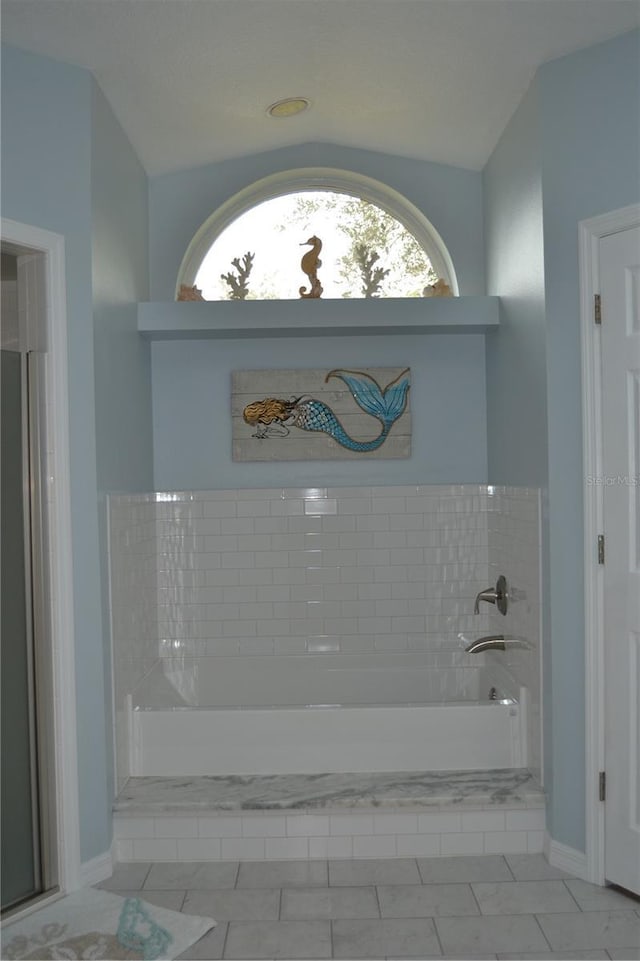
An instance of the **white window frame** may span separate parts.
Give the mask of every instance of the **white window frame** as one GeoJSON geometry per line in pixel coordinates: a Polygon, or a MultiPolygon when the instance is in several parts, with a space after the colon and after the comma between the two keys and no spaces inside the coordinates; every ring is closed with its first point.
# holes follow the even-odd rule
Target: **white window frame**
{"type": "Polygon", "coordinates": [[[454,265],[445,244],[437,230],[419,209],[398,192],[379,181],[348,171],[330,168],[316,167],[283,171],[259,180],[234,195],[205,220],[189,244],[179,269],[175,292],[177,297],[181,285],[192,286],[204,259],[214,242],[233,221],[252,208],[270,199],[304,191],[328,191],[359,197],[376,205],[402,224],[414,236],[429,258],[437,276],[445,281],[457,297],[459,290],[454,265]]]}

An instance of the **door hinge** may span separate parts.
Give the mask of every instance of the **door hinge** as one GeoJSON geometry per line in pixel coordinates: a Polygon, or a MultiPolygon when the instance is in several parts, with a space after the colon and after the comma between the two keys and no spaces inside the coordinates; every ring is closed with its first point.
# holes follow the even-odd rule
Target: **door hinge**
{"type": "Polygon", "coordinates": [[[597,543],[598,555],[598,564],[604,565],[605,561],[605,535],[598,535],[597,543]]]}
{"type": "Polygon", "coordinates": [[[602,803],[606,800],[606,773],[603,771],[599,773],[599,779],[598,777],[599,785],[599,799],[602,803]]]}
{"type": "Polygon", "coordinates": [[[601,325],[602,321],[601,306],[601,294],[594,294],[594,321],[596,325],[601,325]]]}

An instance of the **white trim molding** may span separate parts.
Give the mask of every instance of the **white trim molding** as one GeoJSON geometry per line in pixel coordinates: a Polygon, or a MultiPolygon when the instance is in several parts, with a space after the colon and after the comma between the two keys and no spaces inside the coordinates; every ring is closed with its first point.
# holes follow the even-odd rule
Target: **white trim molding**
{"type": "Polygon", "coordinates": [[[46,293],[46,352],[45,356],[47,461],[48,536],[50,555],[50,616],[52,643],[55,763],[55,784],[57,811],[58,883],[64,893],[80,886],[80,854],[73,595],[68,404],[66,287],[64,238],[59,234],[2,218],[1,224],[2,242],[43,255],[46,293]]]}
{"type": "Polygon", "coordinates": [[[111,876],[113,872],[113,859],[111,849],[81,864],[79,872],[79,886],[83,887],[95,885],[105,880],[111,876]]]}
{"type": "MultiPolygon", "coordinates": [[[[598,797],[598,774],[605,769],[604,639],[604,568],[598,563],[596,547],[598,535],[603,532],[603,486],[584,483],[585,682],[586,768],[585,800],[586,808],[586,829],[585,880],[602,885],[605,880],[604,856],[605,852],[604,806],[598,797]]],[[[594,321],[594,300],[600,285],[599,245],[602,238],[640,224],[640,204],[635,204],[580,222],[579,230],[582,402],[583,456],[584,477],[598,477],[603,473],[602,434],[601,333],[594,321]]]]}
{"type": "Polygon", "coordinates": [[[325,190],[359,197],[376,205],[402,224],[416,239],[426,252],[438,277],[446,281],[455,295],[460,292],[452,259],[440,234],[423,213],[400,193],[382,182],[347,170],[319,167],[311,167],[284,171],[265,177],[243,189],[230,198],[204,221],[190,242],[179,269],[176,287],[176,296],[182,284],[192,286],[204,258],[215,240],[233,221],[253,207],[268,200],[296,192],[325,190]]]}
{"type": "Polygon", "coordinates": [[[552,839],[549,834],[545,831],[543,852],[548,862],[554,867],[583,880],[588,880],[587,858],[586,854],[552,839]]]}

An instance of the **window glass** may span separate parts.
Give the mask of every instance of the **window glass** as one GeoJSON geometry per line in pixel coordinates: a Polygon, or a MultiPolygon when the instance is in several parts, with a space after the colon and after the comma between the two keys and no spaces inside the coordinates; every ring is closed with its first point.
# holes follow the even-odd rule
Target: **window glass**
{"type": "Polygon", "coordinates": [[[317,274],[325,298],[398,297],[421,297],[425,288],[438,280],[428,254],[413,235],[399,221],[375,204],[352,195],[324,190],[313,191],[305,190],[276,197],[257,204],[233,221],[216,239],[204,257],[194,280],[206,300],[249,299],[299,299],[301,287],[309,291],[309,278],[300,266],[303,255],[314,248],[308,241],[315,237],[321,241],[317,274]]]}

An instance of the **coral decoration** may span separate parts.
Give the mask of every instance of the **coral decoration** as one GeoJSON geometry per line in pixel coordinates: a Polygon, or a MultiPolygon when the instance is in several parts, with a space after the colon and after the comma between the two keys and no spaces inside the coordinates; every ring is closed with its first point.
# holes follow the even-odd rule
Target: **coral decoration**
{"type": "Polygon", "coordinates": [[[438,279],[435,284],[430,285],[424,288],[423,293],[423,297],[452,297],[453,295],[451,288],[443,279],[438,279]]]}
{"type": "Polygon", "coordinates": [[[230,272],[219,276],[224,280],[230,289],[230,299],[235,300],[243,300],[247,298],[249,292],[248,279],[252,269],[255,253],[247,252],[243,255],[241,263],[239,256],[230,261],[236,270],[236,274],[230,272]]]}
{"type": "Polygon", "coordinates": [[[202,295],[202,291],[196,286],[189,286],[181,283],[177,297],[177,301],[204,301],[204,297],[202,295]]]}

